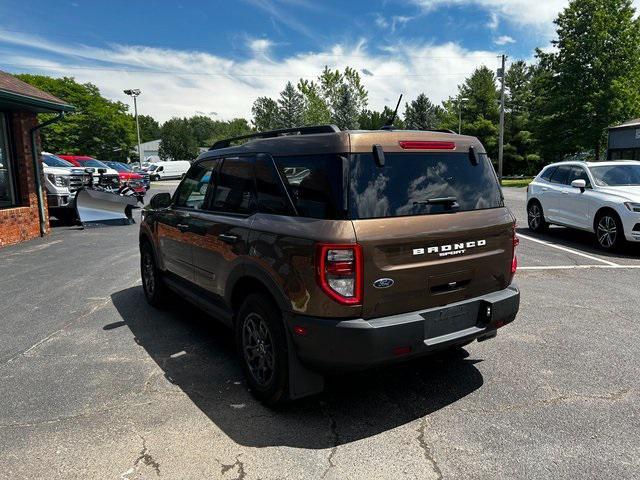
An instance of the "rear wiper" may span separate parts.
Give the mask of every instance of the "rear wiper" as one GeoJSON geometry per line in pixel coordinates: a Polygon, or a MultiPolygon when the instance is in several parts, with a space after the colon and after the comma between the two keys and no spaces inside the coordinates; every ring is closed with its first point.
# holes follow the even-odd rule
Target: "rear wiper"
{"type": "Polygon", "coordinates": [[[422,201],[414,201],[413,204],[416,205],[432,205],[441,204],[450,205],[454,208],[460,207],[457,203],[457,197],[436,197],[438,198],[433,198],[422,201]]]}

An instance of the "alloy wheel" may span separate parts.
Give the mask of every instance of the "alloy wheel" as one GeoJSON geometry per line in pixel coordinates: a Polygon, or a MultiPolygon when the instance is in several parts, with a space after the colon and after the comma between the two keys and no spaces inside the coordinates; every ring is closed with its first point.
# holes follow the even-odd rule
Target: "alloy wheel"
{"type": "Polygon", "coordinates": [[[604,215],[598,223],[597,232],[597,236],[599,244],[604,248],[608,249],[613,247],[616,243],[618,232],[617,224],[615,219],[608,215],[604,215]]]}
{"type": "Polygon", "coordinates": [[[267,323],[261,316],[254,312],[252,312],[245,318],[242,333],[242,348],[244,357],[250,372],[255,381],[262,387],[269,385],[273,377],[275,369],[275,353],[273,347],[273,342],[271,333],[267,323]]]}
{"type": "Polygon", "coordinates": [[[532,230],[538,230],[541,224],[542,218],[542,213],[540,208],[537,203],[533,203],[528,210],[528,221],[529,225],[532,230]]]}

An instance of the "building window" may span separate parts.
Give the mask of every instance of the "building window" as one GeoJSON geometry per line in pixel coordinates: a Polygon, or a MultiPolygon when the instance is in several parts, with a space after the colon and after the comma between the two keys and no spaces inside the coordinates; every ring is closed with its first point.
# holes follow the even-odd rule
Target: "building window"
{"type": "Polygon", "coordinates": [[[8,121],[7,117],[4,112],[0,112],[0,208],[5,208],[15,206],[16,202],[16,198],[13,178],[12,163],[12,159],[9,142],[8,121]]]}

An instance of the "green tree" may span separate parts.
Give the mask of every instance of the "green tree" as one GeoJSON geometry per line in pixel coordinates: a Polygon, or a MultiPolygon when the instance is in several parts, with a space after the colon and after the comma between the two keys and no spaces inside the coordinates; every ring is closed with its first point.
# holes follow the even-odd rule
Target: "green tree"
{"type": "Polygon", "coordinates": [[[533,95],[532,85],[533,75],[533,69],[523,61],[516,61],[508,69],[505,76],[505,83],[508,93],[506,97],[504,170],[506,174],[533,174],[539,171],[540,166],[536,143],[532,130],[531,114],[533,95]]]}
{"type": "Polygon", "coordinates": [[[358,104],[353,91],[349,86],[344,84],[339,87],[334,99],[332,101],[331,108],[333,112],[332,119],[339,128],[344,130],[355,129],[359,129],[359,117],[358,104]]]}
{"type": "Polygon", "coordinates": [[[160,126],[158,122],[152,117],[148,115],[139,115],[138,119],[140,131],[140,136],[141,142],[146,142],[159,139],[160,137],[160,126]]]}
{"type": "Polygon", "coordinates": [[[566,155],[586,151],[592,151],[597,161],[601,156],[608,126],[640,114],[640,22],[636,17],[631,0],[573,0],[555,21],[558,39],[552,42],[556,51],[549,53],[537,52],[540,66],[536,83],[538,124],[538,132],[542,145],[554,145],[545,149],[546,155],[566,155]]]}
{"type": "Polygon", "coordinates": [[[187,119],[190,126],[195,143],[199,147],[203,147],[209,145],[209,140],[213,137],[217,127],[216,122],[209,117],[201,115],[196,115],[187,119]]]}
{"type": "Polygon", "coordinates": [[[274,100],[268,97],[259,97],[254,102],[252,107],[253,121],[253,125],[257,131],[267,131],[277,129],[279,126],[279,120],[278,103],[274,100]]]}
{"type": "Polygon", "coordinates": [[[416,98],[417,99],[405,104],[404,121],[407,129],[420,130],[431,130],[437,128],[440,118],[440,107],[432,103],[424,93],[422,93],[416,98]]]}
{"type": "Polygon", "coordinates": [[[317,83],[301,79],[298,84],[298,89],[304,97],[305,101],[305,106],[304,121],[305,125],[319,125],[331,123],[331,112],[323,96],[317,83]]]}
{"type": "MultiPolygon", "coordinates": [[[[136,144],[137,140],[134,117],[128,113],[128,106],[121,102],[107,100],[100,93],[99,89],[91,83],[81,84],[70,77],[56,78],[41,75],[21,74],[16,77],[75,106],[76,110],[63,121],[54,124],[41,132],[42,146],[44,150],[57,153],[86,154],[105,160],[125,160],[136,144]]],[[[44,114],[43,120],[52,116],[44,114]]]]}
{"type": "Polygon", "coordinates": [[[287,82],[284,90],[280,93],[280,97],[277,102],[278,104],[278,123],[281,128],[291,128],[303,126],[305,122],[305,110],[304,97],[294,86],[291,82],[287,82]]]}
{"type": "Polygon", "coordinates": [[[159,153],[160,158],[164,160],[170,159],[177,160],[193,160],[198,154],[198,144],[194,135],[191,123],[188,118],[180,118],[174,117],[163,124],[161,131],[159,153]]]}

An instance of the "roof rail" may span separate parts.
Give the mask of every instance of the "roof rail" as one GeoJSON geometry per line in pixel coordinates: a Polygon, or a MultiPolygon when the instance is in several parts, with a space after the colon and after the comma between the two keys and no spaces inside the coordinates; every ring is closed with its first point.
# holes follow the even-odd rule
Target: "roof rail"
{"type": "Polygon", "coordinates": [[[209,150],[214,150],[228,147],[235,141],[249,139],[254,139],[275,138],[284,135],[295,134],[300,135],[304,135],[328,133],[336,133],[341,131],[336,125],[319,125],[317,126],[312,126],[282,129],[260,132],[241,136],[233,137],[217,141],[213,145],[209,150]]]}

